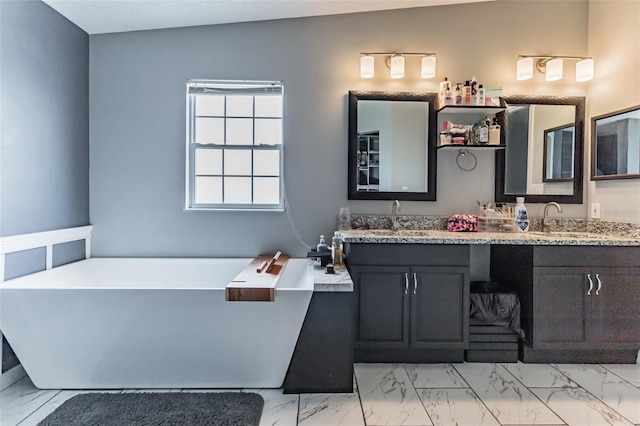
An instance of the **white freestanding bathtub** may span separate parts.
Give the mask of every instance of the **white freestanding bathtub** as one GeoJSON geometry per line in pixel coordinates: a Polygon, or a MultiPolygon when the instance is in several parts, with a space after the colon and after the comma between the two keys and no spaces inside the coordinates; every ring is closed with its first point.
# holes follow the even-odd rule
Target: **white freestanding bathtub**
{"type": "Polygon", "coordinates": [[[308,259],[290,259],[276,288],[275,302],[225,302],[225,286],[253,259],[99,258],[91,258],[0,283],[0,324],[3,332],[34,384],[39,388],[277,388],[282,385],[313,293],[312,267],[308,259]]]}

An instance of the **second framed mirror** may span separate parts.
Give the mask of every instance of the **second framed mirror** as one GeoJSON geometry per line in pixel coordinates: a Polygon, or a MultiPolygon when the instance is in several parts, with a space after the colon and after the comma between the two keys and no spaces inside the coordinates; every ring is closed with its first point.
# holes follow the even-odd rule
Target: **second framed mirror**
{"type": "Polygon", "coordinates": [[[496,151],[495,202],[515,202],[516,196],[524,196],[527,203],[545,203],[553,201],[570,204],[581,204],[583,199],[583,169],[585,102],[585,97],[527,96],[508,96],[500,99],[505,108],[503,134],[506,146],[505,151],[496,151]]]}

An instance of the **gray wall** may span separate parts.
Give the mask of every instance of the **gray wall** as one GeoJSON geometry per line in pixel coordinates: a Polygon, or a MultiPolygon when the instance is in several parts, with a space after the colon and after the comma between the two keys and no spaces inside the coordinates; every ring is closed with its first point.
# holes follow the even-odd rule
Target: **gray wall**
{"type": "MultiPolygon", "coordinates": [[[[20,1],[0,0],[0,237],[89,224],[89,112],[88,89],[89,67],[88,61],[89,39],[87,34],[41,1],[29,0],[20,1]]],[[[6,256],[6,279],[45,268],[44,249],[6,256]]],[[[76,244],[68,244],[55,251],[55,265],[82,257],[78,252],[76,244]]],[[[13,366],[18,362],[3,340],[2,372],[13,366]]]]}
{"type": "Polygon", "coordinates": [[[6,236],[89,224],[89,143],[88,60],[89,36],[40,0],[10,1],[1,0],[0,5],[0,55],[1,71],[0,81],[1,127],[0,236],[6,236]]]}
{"type": "MultiPolygon", "coordinates": [[[[284,213],[184,212],[185,146],[185,81],[190,78],[283,80],[285,85],[285,182],[294,219],[306,243],[315,246],[319,234],[329,234],[334,228],[339,207],[348,205],[353,213],[390,213],[391,202],[347,201],[347,97],[348,90],[437,91],[439,81],[446,75],[452,82],[467,80],[473,75],[486,86],[502,85],[506,94],[585,96],[586,87],[575,83],[572,67],[567,66],[564,80],[547,84],[541,74],[527,82],[515,81],[515,64],[518,54],[540,54],[585,55],[587,50],[588,3],[584,1],[522,2],[496,2],[343,15],[90,36],[90,156],[91,221],[94,226],[93,254],[100,256],[250,256],[278,249],[295,256],[304,255],[306,249],[295,240],[284,213]],[[359,56],[362,51],[432,51],[438,54],[437,79],[420,80],[418,58],[407,58],[407,78],[391,81],[382,60],[377,61],[375,78],[367,80],[359,78],[359,56]]],[[[474,210],[476,199],[493,200],[494,168],[492,153],[478,153],[478,168],[469,174],[456,169],[454,152],[442,152],[438,159],[437,202],[403,202],[402,214],[450,214],[474,210]]],[[[585,217],[585,206],[567,206],[567,216],[585,217]]]]}

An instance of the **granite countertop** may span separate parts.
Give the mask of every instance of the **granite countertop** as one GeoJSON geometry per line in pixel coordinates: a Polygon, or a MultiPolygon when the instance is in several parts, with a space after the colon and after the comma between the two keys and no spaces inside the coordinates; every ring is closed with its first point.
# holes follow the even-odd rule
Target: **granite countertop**
{"type": "Polygon", "coordinates": [[[314,266],[314,292],[353,292],[353,282],[346,267],[338,268],[335,269],[335,274],[327,274],[324,267],[314,266]]]}
{"type": "Polygon", "coordinates": [[[423,230],[409,229],[394,231],[387,229],[369,229],[367,230],[341,230],[344,241],[352,243],[399,243],[422,244],[495,244],[518,245],[562,245],[585,246],[640,246],[640,239],[636,239],[609,234],[570,231],[545,233],[541,232],[511,233],[467,232],[451,232],[444,230],[423,230]]]}

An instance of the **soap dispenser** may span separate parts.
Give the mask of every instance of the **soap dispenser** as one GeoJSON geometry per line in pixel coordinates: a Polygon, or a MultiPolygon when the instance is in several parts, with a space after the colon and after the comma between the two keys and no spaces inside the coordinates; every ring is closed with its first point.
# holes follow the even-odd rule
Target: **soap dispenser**
{"type": "Polygon", "coordinates": [[[320,235],[320,240],[316,248],[318,252],[324,252],[328,251],[328,247],[325,241],[325,239],[324,235],[320,235]]]}
{"type": "Polygon", "coordinates": [[[320,253],[324,253],[328,252],[328,247],[325,241],[325,239],[324,235],[320,235],[320,239],[319,242],[316,247],[316,251],[318,252],[318,257],[314,257],[314,265],[319,266],[324,266],[323,263],[323,259],[321,255],[320,257],[320,253]]]}

